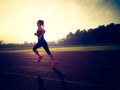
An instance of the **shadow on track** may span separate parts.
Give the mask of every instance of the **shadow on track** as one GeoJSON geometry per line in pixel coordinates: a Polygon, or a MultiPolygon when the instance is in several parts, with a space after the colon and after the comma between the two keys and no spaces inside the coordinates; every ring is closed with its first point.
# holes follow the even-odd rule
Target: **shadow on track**
{"type": "Polygon", "coordinates": [[[38,76],[37,80],[38,82],[38,90],[47,90],[45,87],[42,79],[41,76],[38,76]]]}
{"type": "Polygon", "coordinates": [[[43,80],[40,75],[37,76],[33,75],[18,73],[10,72],[0,71],[0,90],[47,90],[44,85],[43,80]]]}
{"type": "Polygon", "coordinates": [[[61,83],[63,90],[69,90],[67,85],[65,81],[64,82],[65,78],[65,77],[58,69],[54,68],[53,69],[54,71],[57,75],[61,81],[61,83]]]}

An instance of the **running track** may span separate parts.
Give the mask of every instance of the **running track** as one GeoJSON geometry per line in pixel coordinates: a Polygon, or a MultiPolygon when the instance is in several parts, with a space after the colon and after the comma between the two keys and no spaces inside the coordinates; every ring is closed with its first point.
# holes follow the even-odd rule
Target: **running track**
{"type": "Polygon", "coordinates": [[[82,52],[78,51],[77,52],[73,51],[69,52],[53,52],[54,55],[59,64],[58,65],[54,70],[50,66],[50,62],[51,64],[50,58],[45,54],[47,53],[41,53],[44,57],[42,61],[39,63],[36,62],[36,58],[34,54],[32,53],[0,53],[0,90],[120,90],[120,52],[118,51],[86,51],[82,52]]]}

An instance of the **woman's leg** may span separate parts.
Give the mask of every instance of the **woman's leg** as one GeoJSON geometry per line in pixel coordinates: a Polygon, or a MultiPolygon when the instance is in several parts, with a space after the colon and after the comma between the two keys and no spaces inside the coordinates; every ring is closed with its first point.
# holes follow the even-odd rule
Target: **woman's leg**
{"type": "Polygon", "coordinates": [[[40,62],[42,58],[42,57],[39,53],[37,49],[38,48],[41,46],[37,43],[33,48],[33,52],[38,56],[38,62],[40,62]]]}
{"type": "Polygon", "coordinates": [[[55,60],[54,57],[50,51],[48,46],[46,42],[44,42],[43,48],[45,49],[46,53],[50,56],[51,60],[55,61],[53,60],[55,60]]]}
{"type": "Polygon", "coordinates": [[[55,61],[54,57],[51,52],[49,55],[52,60],[55,61]]]}
{"type": "Polygon", "coordinates": [[[32,51],[38,56],[40,56],[40,55],[37,49],[32,51]]]}
{"type": "Polygon", "coordinates": [[[46,42],[45,42],[43,46],[43,47],[47,53],[50,57],[52,61],[52,64],[51,65],[53,68],[56,67],[57,63],[55,59],[54,58],[54,57],[50,51],[46,42]]]}

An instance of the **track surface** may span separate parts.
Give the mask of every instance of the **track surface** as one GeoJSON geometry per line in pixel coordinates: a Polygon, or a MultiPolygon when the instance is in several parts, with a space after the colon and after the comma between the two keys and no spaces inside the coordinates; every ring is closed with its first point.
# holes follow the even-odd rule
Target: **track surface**
{"type": "Polygon", "coordinates": [[[83,51],[85,52],[79,51],[75,51],[67,52],[61,51],[63,52],[53,52],[54,55],[59,64],[58,65],[54,70],[50,66],[51,61],[47,54],[45,53],[41,53],[44,57],[40,63],[36,62],[36,56],[32,53],[0,53],[0,90],[120,90],[120,52],[118,51],[83,51]]]}

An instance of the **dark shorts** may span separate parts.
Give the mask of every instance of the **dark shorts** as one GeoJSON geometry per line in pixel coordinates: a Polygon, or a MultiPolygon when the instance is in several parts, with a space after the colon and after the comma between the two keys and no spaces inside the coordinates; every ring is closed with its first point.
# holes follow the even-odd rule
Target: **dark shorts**
{"type": "Polygon", "coordinates": [[[38,43],[33,47],[33,51],[41,47],[43,47],[49,56],[51,54],[50,50],[49,50],[47,42],[43,39],[42,40],[38,40],[38,43]]]}

